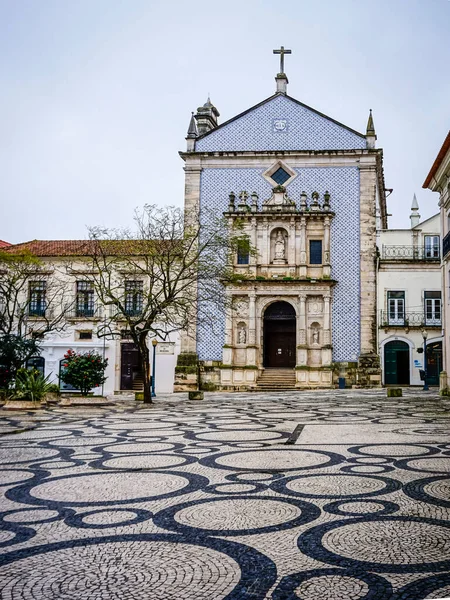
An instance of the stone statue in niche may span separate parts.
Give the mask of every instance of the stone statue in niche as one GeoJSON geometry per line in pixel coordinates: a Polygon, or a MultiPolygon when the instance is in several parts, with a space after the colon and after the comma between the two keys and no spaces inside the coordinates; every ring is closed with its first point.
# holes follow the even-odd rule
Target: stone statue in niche
{"type": "Polygon", "coordinates": [[[311,340],[312,338],[312,344],[319,344],[320,338],[319,328],[317,327],[313,327],[312,330],[311,340]]]}
{"type": "Polygon", "coordinates": [[[245,344],[246,342],[246,330],[245,326],[240,326],[238,330],[238,343],[241,344],[245,344]]]}
{"type": "Polygon", "coordinates": [[[278,231],[275,243],[275,258],[276,260],[285,259],[285,241],[281,231],[278,231]]]}

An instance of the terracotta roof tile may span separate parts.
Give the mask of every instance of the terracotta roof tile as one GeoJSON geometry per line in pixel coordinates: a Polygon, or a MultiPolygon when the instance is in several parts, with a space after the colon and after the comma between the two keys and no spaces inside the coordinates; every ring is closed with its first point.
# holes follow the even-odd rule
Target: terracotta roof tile
{"type": "Polygon", "coordinates": [[[39,257],[61,257],[90,256],[95,252],[95,248],[97,244],[101,243],[103,252],[109,255],[138,255],[140,251],[144,251],[147,246],[147,242],[135,240],[103,240],[100,242],[93,240],[34,240],[26,242],[12,245],[5,248],[9,253],[19,254],[25,251],[39,257]]]}
{"type": "Polygon", "coordinates": [[[439,152],[422,187],[424,188],[428,188],[429,184],[439,168],[447,152],[450,148],[450,131],[449,131],[439,152]]]}
{"type": "Polygon", "coordinates": [[[0,241],[0,248],[5,248],[10,246],[12,245],[8,242],[1,240],[0,241]]]}

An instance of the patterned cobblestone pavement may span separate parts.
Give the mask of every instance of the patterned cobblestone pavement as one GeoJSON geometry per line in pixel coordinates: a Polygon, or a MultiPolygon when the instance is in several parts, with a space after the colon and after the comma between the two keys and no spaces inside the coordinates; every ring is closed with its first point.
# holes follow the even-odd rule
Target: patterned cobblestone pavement
{"type": "Polygon", "coordinates": [[[204,402],[188,402],[184,394],[159,399],[149,408],[121,398],[108,408],[58,408],[30,413],[2,413],[0,428],[0,490],[0,587],[2,600],[116,600],[266,600],[414,600],[450,597],[450,404],[434,394],[408,390],[403,398],[387,399],[384,391],[321,391],[267,395],[247,394],[207,394],[204,402]]]}

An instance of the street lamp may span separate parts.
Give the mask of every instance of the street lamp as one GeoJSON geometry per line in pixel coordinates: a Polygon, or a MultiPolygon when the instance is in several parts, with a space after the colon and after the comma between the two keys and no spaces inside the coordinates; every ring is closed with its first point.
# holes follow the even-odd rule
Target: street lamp
{"type": "Polygon", "coordinates": [[[156,348],[158,341],[155,339],[152,340],[153,349],[153,353],[152,372],[152,376],[151,393],[151,397],[155,397],[156,396],[155,391],[155,379],[156,359],[156,348]]]}
{"type": "Polygon", "coordinates": [[[427,381],[427,343],[426,345],[428,333],[425,329],[422,329],[423,344],[424,364],[424,380],[423,391],[428,391],[429,389],[427,381]]]}

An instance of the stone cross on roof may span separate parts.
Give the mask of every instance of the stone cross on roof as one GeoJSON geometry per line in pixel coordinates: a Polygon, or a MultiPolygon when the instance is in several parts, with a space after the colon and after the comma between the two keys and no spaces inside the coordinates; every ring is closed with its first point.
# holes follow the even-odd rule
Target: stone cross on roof
{"type": "Polygon", "coordinates": [[[275,54],[280,54],[280,73],[284,73],[284,55],[286,54],[290,54],[293,52],[289,49],[285,49],[282,45],[279,50],[274,49],[273,52],[275,54]]]}

